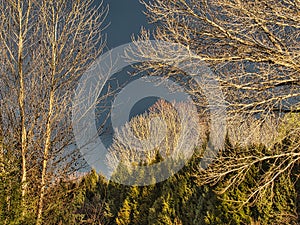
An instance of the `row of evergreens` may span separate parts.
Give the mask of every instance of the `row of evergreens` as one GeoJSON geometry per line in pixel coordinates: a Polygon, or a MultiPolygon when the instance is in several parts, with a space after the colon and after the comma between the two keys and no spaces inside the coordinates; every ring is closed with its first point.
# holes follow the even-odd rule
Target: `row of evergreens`
{"type": "MultiPolygon", "coordinates": [[[[198,167],[201,157],[196,152],[193,157],[180,172],[163,182],[148,186],[127,186],[112,182],[108,182],[94,171],[83,177],[81,180],[71,184],[65,184],[62,188],[71,190],[64,198],[61,203],[57,200],[56,212],[51,212],[52,218],[51,217],[52,224],[93,224],[114,224],[123,225],[128,224],[132,225],[149,224],[212,224],[298,224],[297,209],[299,210],[299,182],[295,176],[280,176],[275,183],[273,196],[267,195],[262,199],[258,199],[254,205],[247,204],[243,205],[238,203],[245,200],[247,190],[255,185],[258,177],[263,173],[265,168],[271,165],[267,163],[263,165],[255,165],[246,175],[245,181],[237,187],[229,190],[222,194],[216,194],[219,184],[213,186],[203,185],[199,185],[198,178],[201,174],[198,167]]],[[[237,151],[242,151],[243,148],[233,147],[228,144],[227,147],[228,152],[237,151]]],[[[253,146],[249,149],[264,151],[264,146],[253,146]]],[[[226,183],[226,178],[219,182],[226,183]]],[[[295,170],[293,174],[297,173],[295,170]]]]}

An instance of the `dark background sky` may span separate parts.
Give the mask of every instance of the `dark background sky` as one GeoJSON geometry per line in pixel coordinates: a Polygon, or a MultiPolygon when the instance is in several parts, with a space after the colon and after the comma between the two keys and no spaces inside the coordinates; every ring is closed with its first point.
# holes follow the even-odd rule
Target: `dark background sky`
{"type": "MultiPolygon", "coordinates": [[[[148,24],[146,16],[143,12],[146,8],[137,0],[103,0],[103,7],[109,6],[108,14],[104,22],[104,26],[108,25],[106,29],[102,32],[106,35],[107,44],[103,52],[105,52],[121,45],[131,42],[131,38],[133,34],[136,36],[140,33],[141,26],[147,29],[152,29],[152,26],[148,24]]],[[[100,126],[104,124],[103,130],[105,133],[99,135],[103,143],[108,148],[112,142],[113,135],[113,131],[110,119],[104,123],[107,114],[109,114],[111,105],[115,97],[109,97],[100,102],[96,110],[96,123],[100,126]],[[104,108],[106,110],[100,110],[104,108]]],[[[115,74],[109,84],[114,89],[120,84],[127,82],[131,80],[127,72],[131,68],[127,67],[115,74]]],[[[151,98],[150,100],[142,101],[133,107],[132,116],[143,113],[151,105],[157,100],[151,98]]],[[[108,86],[106,83],[100,95],[101,96],[106,95],[108,86]]],[[[82,169],[82,171],[90,170],[89,165],[81,161],[80,165],[85,164],[85,168],[82,169]]],[[[95,4],[98,6],[101,4],[102,0],[95,0],[95,4]]]]}
{"type": "MultiPolygon", "coordinates": [[[[139,2],[139,0],[103,0],[103,7],[108,6],[109,9],[108,14],[103,24],[108,26],[103,32],[106,36],[107,45],[103,52],[105,52],[121,45],[131,42],[132,35],[138,36],[142,27],[150,30],[154,27],[147,23],[147,18],[144,13],[145,9],[144,5],[139,2]]],[[[104,122],[107,115],[109,115],[112,103],[114,101],[114,97],[110,96],[99,102],[97,109],[96,108],[97,125],[100,126],[104,125],[103,129],[99,134],[102,141],[108,147],[112,142],[113,134],[113,130],[110,118],[110,119],[104,122]]],[[[134,80],[138,78],[138,75],[134,78],[128,75],[128,71],[132,71],[131,67],[126,67],[121,71],[112,76],[111,80],[105,85],[100,95],[101,96],[105,96],[109,85],[113,90],[117,90],[118,87],[134,80]]],[[[149,97],[140,101],[135,105],[130,113],[128,120],[134,116],[141,114],[157,101],[157,98],[149,97]]],[[[101,0],[94,0],[97,5],[101,4],[101,0]]]]}
{"type": "MultiPolygon", "coordinates": [[[[104,31],[107,35],[107,48],[111,49],[120,45],[130,42],[132,34],[138,35],[140,30],[142,26],[148,29],[152,27],[147,23],[147,19],[143,12],[146,8],[137,0],[103,0],[103,6],[109,5],[109,10],[108,15],[105,21],[105,24],[110,24],[104,31]]],[[[96,0],[100,5],[101,0],[96,0]]]]}

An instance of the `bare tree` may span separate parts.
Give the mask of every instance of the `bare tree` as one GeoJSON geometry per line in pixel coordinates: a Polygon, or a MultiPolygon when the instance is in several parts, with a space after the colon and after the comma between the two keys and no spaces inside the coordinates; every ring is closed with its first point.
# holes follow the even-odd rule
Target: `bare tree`
{"type": "MultiPolygon", "coordinates": [[[[271,143],[267,152],[251,153],[237,153],[229,157],[221,154],[209,168],[203,172],[201,183],[214,183],[229,175],[233,175],[230,184],[224,186],[224,191],[232,185],[238,185],[245,177],[245,173],[253,166],[263,162],[272,162],[272,166],[265,173],[258,182],[257,187],[249,192],[249,197],[244,203],[255,201],[261,194],[269,193],[279,176],[286,176],[286,171],[289,175],[292,170],[300,161],[299,142],[295,135],[298,134],[299,129],[298,122],[293,125],[285,135],[278,140],[277,133],[279,127],[287,126],[284,118],[291,118],[286,114],[298,116],[299,111],[300,83],[299,77],[300,65],[300,47],[299,43],[300,31],[300,2],[296,0],[270,1],[265,0],[259,1],[251,0],[247,1],[233,0],[179,0],[173,1],[155,0],[147,3],[142,1],[147,9],[146,13],[152,23],[156,25],[156,29],[153,35],[156,40],[165,41],[169,43],[175,43],[194,54],[184,56],[188,59],[199,59],[206,63],[216,75],[225,97],[227,104],[227,116],[231,126],[239,119],[242,124],[249,124],[254,127],[258,127],[260,131],[252,128],[248,129],[248,133],[242,135],[244,140],[254,135],[267,135],[271,143]],[[275,142],[283,144],[282,140],[291,139],[288,147],[274,147],[275,142]],[[265,126],[264,132],[260,129],[265,126]],[[271,125],[273,129],[268,130],[271,125]]],[[[152,76],[163,73],[167,76],[175,77],[179,74],[188,75],[176,67],[184,57],[181,50],[167,53],[174,62],[172,66],[160,57],[158,53],[148,48],[138,52],[141,57],[147,57],[150,61],[141,65],[140,69],[153,69],[152,76]]],[[[143,29],[142,34],[137,40],[150,40],[150,34],[143,29]]],[[[195,87],[189,91],[193,94],[200,92],[201,87],[195,87]]],[[[229,132],[236,134],[236,128],[229,132]]],[[[203,106],[208,104],[202,101],[203,106]]],[[[260,136],[257,140],[263,141],[260,136]]]]}
{"type": "Polygon", "coordinates": [[[276,111],[283,112],[296,111],[298,102],[288,101],[299,96],[298,88],[299,84],[298,78],[299,66],[299,17],[298,13],[299,7],[297,1],[218,1],[157,1],[147,4],[148,15],[152,22],[158,25],[155,35],[157,39],[178,43],[194,52],[200,58],[210,65],[218,75],[223,88],[231,107],[237,110],[255,113],[276,111]]]}
{"type": "Polygon", "coordinates": [[[71,126],[71,108],[73,93],[77,81],[84,72],[100,54],[103,48],[102,31],[101,27],[107,10],[93,6],[93,1],[34,1],[11,0],[9,1],[1,1],[0,6],[1,23],[0,42],[2,56],[1,61],[0,93],[1,107],[1,131],[8,131],[2,136],[4,143],[16,143],[12,149],[3,149],[4,153],[15,150],[15,158],[21,157],[21,169],[20,179],[22,188],[22,217],[34,212],[36,216],[36,224],[41,224],[43,220],[43,213],[46,209],[44,202],[46,196],[56,194],[47,192],[47,188],[53,181],[66,176],[74,170],[74,164],[78,156],[75,148],[66,153],[67,147],[74,143],[71,126]]]}
{"type": "MultiPolygon", "coordinates": [[[[149,112],[132,118],[131,120],[122,127],[116,130],[114,137],[114,141],[109,149],[109,153],[107,156],[107,162],[113,172],[118,176],[118,172],[122,173],[124,171],[119,171],[119,165],[123,163],[130,172],[130,170],[142,165],[142,167],[149,166],[159,162],[166,161],[172,158],[176,161],[182,158],[189,159],[192,155],[194,151],[194,147],[200,146],[204,141],[205,132],[207,132],[207,125],[205,121],[200,121],[198,115],[194,115],[194,111],[190,109],[192,105],[182,102],[172,104],[160,99],[154,105],[149,108],[149,112]],[[190,134],[191,130],[196,135],[192,137],[196,139],[196,146],[190,146],[186,147],[184,143],[187,141],[193,142],[195,140],[190,140],[190,134]],[[178,109],[186,111],[185,118],[181,118],[177,111],[178,109]],[[189,123],[188,123],[183,120],[189,120],[189,123]]],[[[155,176],[149,179],[153,179],[153,182],[159,182],[154,179],[158,177],[154,175],[155,176]]],[[[127,177],[118,177],[120,182],[127,177]]],[[[164,170],[159,173],[163,174],[164,170]]],[[[178,167],[174,167],[175,171],[178,167]]],[[[138,181],[136,184],[141,184],[138,181]]],[[[156,172],[160,171],[152,171],[156,172]]]]}

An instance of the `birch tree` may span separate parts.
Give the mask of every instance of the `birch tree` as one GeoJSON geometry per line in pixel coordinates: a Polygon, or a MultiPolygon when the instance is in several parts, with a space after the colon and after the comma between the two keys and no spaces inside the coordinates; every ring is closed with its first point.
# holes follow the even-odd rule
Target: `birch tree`
{"type": "Polygon", "coordinates": [[[0,44],[2,53],[1,58],[0,96],[1,104],[1,131],[5,131],[2,142],[14,147],[9,148],[3,148],[2,152],[3,158],[9,155],[10,151],[14,151],[17,164],[21,166],[21,170],[18,174],[21,183],[22,215],[23,220],[34,215],[36,224],[42,224],[47,207],[52,204],[47,198],[53,199],[57,193],[49,192],[52,183],[74,172],[74,164],[77,160],[78,154],[75,150],[66,152],[67,147],[73,144],[71,124],[71,106],[73,93],[77,81],[84,72],[101,53],[104,45],[102,37],[102,26],[107,10],[101,6],[94,7],[94,1],[61,1],[12,0],[8,1],[2,0],[0,6],[1,23],[0,44]]]}

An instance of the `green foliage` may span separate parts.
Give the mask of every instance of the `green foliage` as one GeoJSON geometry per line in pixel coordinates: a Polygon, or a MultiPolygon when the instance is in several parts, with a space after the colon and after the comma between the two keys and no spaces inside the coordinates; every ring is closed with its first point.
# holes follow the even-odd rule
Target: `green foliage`
{"type": "Polygon", "coordinates": [[[18,180],[14,175],[16,171],[12,170],[10,172],[6,172],[4,171],[0,173],[0,203],[1,201],[0,208],[0,224],[17,224],[21,222],[21,194],[20,196],[21,191],[20,186],[18,180]]]}
{"type": "Polygon", "coordinates": [[[285,115],[279,127],[279,133],[278,142],[286,140],[288,137],[291,147],[293,147],[292,143],[298,144],[300,140],[299,141],[300,131],[300,113],[289,113],[285,115]]]}
{"type": "Polygon", "coordinates": [[[6,150],[0,159],[0,224],[20,224],[24,219],[21,214],[22,213],[21,200],[21,189],[19,173],[19,160],[12,154],[10,150],[14,148],[14,146],[2,146],[6,150]]]}
{"type": "Polygon", "coordinates": [[[53,187],[53,190],[50,190],[49,196],[47,196],[47,200],[48,206],[44,213],[44,218],[47,218],[48,224],[74,224],[81,221],[84,215],[77,212],[78,208],[79,208],[83,205],[85,188],[79,181],[74,181],[70,182],[60,182],[58,188],[57,186],[53,187]],[[51,197],[50,193],[52,192],[57,193],[51,197]]]}
{"type": "MultiPolygon", "coordinates": [[[[296,214],[299,195],[299,182],[296,176],[289,176],[300,172],[296,168],[288,174],[287,172],[277,178],[272,192],[267,192],[252,205],[248,204],[240,205],[240,203],[246,201],[250,190],[256,187],[257,181],[272,165],[272,161],[253,165],[245,175],[244,181],[220,194],[216,194],[221,187],[225,185],[230,176],[226,177],[214,186],[199,186],[197,179],[201,174],[198,167],[201,157],[200,151],[195,151],[194,157],[179,172],[163,182],[147,186],[129,186],[107,181],[93,170],[87,175],[76,181],[61,182],[50,190],[46,203],[49,207],[45,210],[44,215],[47,220],[47,224],[115,224],[119,225],[162,224],[166,225],[173,224],[197,224],[217,225],[228,224],[237,225],[257,223],[261,225],[274,224],[297,224],[296,214]],[[51,192],[57,193],[51,197],[51,192]]],[[[1,201],[0,210],[0,224],[32,224],[32,216],[29,209],[29,215],[21,220],[20,211],[20,186],[16,174],[18,169],[12,163],[6,166],[11,166],[10,173],[1,171],[0,196],[1,201]]],[[[252,146],[246,149],[232,146],[228,143],[227,148],[228,154],[257,154],[262,153],[267,154],[269,150],[262,146],[252,146]]],[[[287,139],[282,143],[274,148],[286,148],[291,142],[287,139]]],[[[130,174],[129,170],[119,175],[123,179],[130,174]]],[[[137,179],[141,178],[142,174],[135,174],[137,179]]],[[[165,170],[170,167],[166,163],[165,170]]],[[[163,158],[156,159],[161,162],[163,158]]]]}
{"type": "Polygon", "coordinates": [[[128,200],[126,198],[123,203],[123,205],[121,209],[120,209],[118,213],[118,217],[116,219],[116,224],[121,225],[125,225],[130,224],[131,220],[131,213],[132,211],[131,206],[128,200]]]}
{"type": "MultiPolygon", "coordinates": [[[[271,164],[261,165],[254,165],[245,175],[245,179],[242,183],[227,191],[221,195],[217,195],[216,192],[226,181],[229,177],[212,187],[208,186],[199,186],[197,183],[197,176],[202,176],[198,171],[198,167],[201,156],[196,152],[191,161],[179,172],[165,181],[152,186],[136,187],[125,186],[111,182],[107,188],[108,197],[107,201],[110,211],[110,218],[107,218],[108,223],[117,224],[205,224],[213,225],[216,224],[251,224],[255,222],[262,224],[275,224],[281,221],[288,221],[291,225],[296,219],[289,215],[295,215],[296,205],[296,192],[294,184],[291,177],[283,175],[279,177],[274,188],[275,193],[267,193],[264,198],[258,199],[255,205],[246,204],[241,207],[238,203],[244,202],[250,189],[255,187],[256,181],[271,164]]],[[[254,154],[268,151],[262,146],[252,146],[246,150],[254,154]]],[[[228,145],[231,151],[242,151],[243,149],[228,145]]]]}

